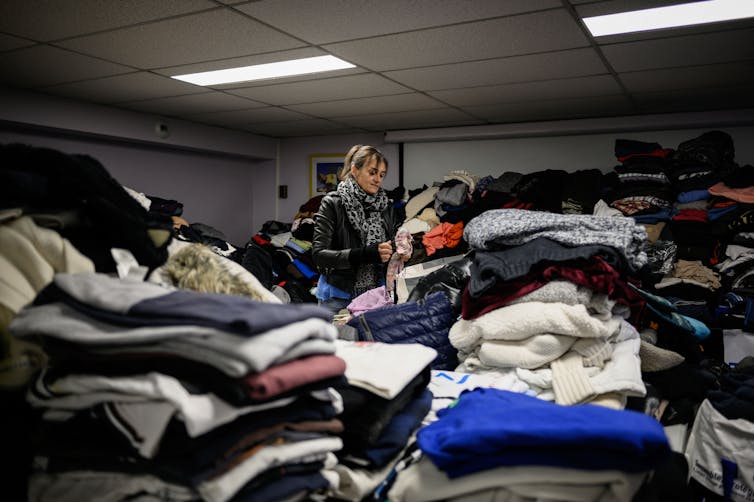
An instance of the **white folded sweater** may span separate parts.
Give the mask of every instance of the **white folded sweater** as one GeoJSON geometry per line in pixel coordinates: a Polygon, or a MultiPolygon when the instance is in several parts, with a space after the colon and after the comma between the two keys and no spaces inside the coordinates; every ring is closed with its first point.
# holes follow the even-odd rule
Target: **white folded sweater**
{"type": "Polygon", "coordinates": [[[471,320],[462,319],[453,324],[449,332],[449,340],[456,349],[468,351],[483,340],[523,340],[537,334],[546,334],[566,335],[579,338],[607,338],[619,329],[621,318],[616,316],[607,321],[603,321],[589,314],[586,307],[582,304],[570,305],[559,303],[527,302],[507,306],[496,309],[471,320]]]}
{"type": "Polygon", "coordinates": [[[641,373],[639,354],[640,338],[635,328],[626,321],[622,321],[619,331],[611,340],[612,352],[609,359],[604,361],[603,365],[588,366],[586,358],[573,349],[561,357],[553,361],[550,366],[532,370],[517,368],[517,376],[533,388],[539,390],[538,397],[566,405],[589,402],[600,396],[613,393],[625,396],[644,396],[646,392],[641,373]]]}

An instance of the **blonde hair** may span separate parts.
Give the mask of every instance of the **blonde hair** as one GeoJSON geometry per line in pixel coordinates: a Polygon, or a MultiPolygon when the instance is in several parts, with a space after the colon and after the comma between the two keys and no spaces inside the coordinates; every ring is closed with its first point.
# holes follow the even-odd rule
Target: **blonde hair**
{"type": "Polygon", "coordinates": [[[338,179],[341,181],[346,179],[351,176],[351,165],[353,164],[359,170],[363,167],[365,163],[373,158],[376,159],[377,165],[384,162],[387,171],[388,166],[388,162],[384,155],[376,148],[368,145],[354,145],[345,156],[344,164],[338,179]]]}

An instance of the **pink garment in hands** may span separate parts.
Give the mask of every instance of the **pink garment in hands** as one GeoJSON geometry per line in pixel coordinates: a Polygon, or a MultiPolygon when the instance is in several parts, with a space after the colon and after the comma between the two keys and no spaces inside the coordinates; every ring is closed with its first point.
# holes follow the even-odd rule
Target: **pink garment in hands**
{"type": "Polygon", "coordinates": [[[404,228],[400,228],[395,237],[395,244],[396,248],[389,261],[387,267],[385,293],[386,299],[392,300],[395,287],[395,282],[400,273],[402,273],[404,266],[404,259],[411,256],[413,251],[412,244],[412,237],[410,231],[404,228]]]}

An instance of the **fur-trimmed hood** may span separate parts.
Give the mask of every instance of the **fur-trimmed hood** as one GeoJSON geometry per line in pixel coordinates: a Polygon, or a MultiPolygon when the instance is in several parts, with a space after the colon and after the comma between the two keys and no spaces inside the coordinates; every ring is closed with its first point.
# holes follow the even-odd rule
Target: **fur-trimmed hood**
{"type": "Polygon", "coordinates": [[[209,248],[203,245],[194,243],[187,243],[169,257],[166,263],[152,274],[151,281],[169,284],[181,288],[202,292],[209,292],[240,295],[256,300],[271,303],[281,303],[280,299],[264,287],[254,275],[236,262],[215,253],[209,248]]]}

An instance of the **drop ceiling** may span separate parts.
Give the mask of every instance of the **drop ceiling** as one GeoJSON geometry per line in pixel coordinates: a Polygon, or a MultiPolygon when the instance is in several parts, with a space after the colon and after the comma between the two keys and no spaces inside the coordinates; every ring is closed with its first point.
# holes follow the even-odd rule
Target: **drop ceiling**
{"type": "Polygon", "coordinates": [[[254,1],[204,0],[3,0],[0,4],[0,86],[25,90],[274,137],[288,137],[614,116],[741,109],[754,106],[754,19],[593,39],[580,21],[582,17],[678,3],[660,0],[264,0],[254,1]],[[332,54],[357,66],[351,69],[282,79],[201,87],[169,78],[174,75],[321,55],[332,54]]]}

